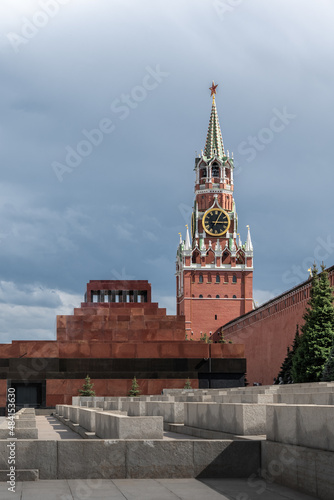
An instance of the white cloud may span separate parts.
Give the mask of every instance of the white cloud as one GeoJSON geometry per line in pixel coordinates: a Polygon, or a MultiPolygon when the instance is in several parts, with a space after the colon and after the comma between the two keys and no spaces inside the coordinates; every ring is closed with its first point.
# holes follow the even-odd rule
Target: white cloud
{"type": "MultiPolygon", "coordinates": [[[[0,255],[9,255],[19,257],[36,256],[36,253],[40,252],[44,254],[58,252],[73,252],[78,249],[77,238],[84,238],[89,239],[90,235],[88,228],[92,222],[90,217],[73,207],[62,210],[54,210],[45,206],[31,206],[33,201],[23,201],[17,197],[8,202],[0,206],[0,215],[2,222],[1,236],[2,242],[0,249],[0,255]]],[[[1,190],[6,190],[3,186],[1,190]]]]}
{"type": "Polygon", "coordinates": [[[166,308],[167,315],[175,315],[176,313],[176,300],[175,296],[171,296],[155,294],[153,289],[153,294],[152,301],[158,303],[160,308],[166,308]]]}
{"type": "Polygon", "coordinates": [[[79,307],[83,299],[81,296],[58,290],[51,290],[34,284],[22,285],[17,285],[11,282],[2,282],[0,284],[0,333],[1,343],[8,343],[14,340],[56,340],[56,316],[62,314],[73,314],[74,307],[79,307]]]}
{"type": "MultiPolygon", "coordinates": [[[[160,2],[130,0],[68,1],[51,20],[15,52],[6,35],[9,31],[22,32],[22,17],[31,20],[46,0],[0,0],[1,97],[0,252],[0,277],[7,283],[1,292],[13,297],[1,306],[7,318],[13,305],[18,316],[38,318],[42,315],[52,324],[56,301],[63,301],[59,289],[80,291],[88,279],[109,278],[114,269],[119,276],[129,275],[152,282],[152,290],[163,290],[166,302],[174,305],[174,259],[178,241],[177,233],[189,224],[195,178],[193,170],[194,153],[204,146],[211,105],[208,88],[213,78],[218,84],[217,106],[226,149],[234,150],[236,162],[240,165],[235,181],[235,194],[243,241],[246,223],[251,225],[256,265],[255,299],[259,304],[276,294],[270,290],[284,285],[282,278],[291,266],[304,269],[304,260],[313,255],[317,235],[334,238],[330,222],[333,218],[331,151],[331,113],[326,112],[333,107],[334,66],[329,64],[334,39],[333,22],[334,4],[329,0],[314,2],[283,0],[239,2],[189,0],[160,2]],[[104,116],[112,120],[117,128],[59,184],[51,166],[53,161],[65,161],[67,146],[76,147],[83,138],[82,129],[93,130],[104,116]],[[250,162],[237,152],[240,143],[258,135],[271,119],[273,107],[281,110],[285,107],[297,118],[262,149],[256,149],[256,160],[250,162]],[[142,101],[129,103],[126,121],[110,109],[111,102],[130,94],[141,85],[147,65],[171,74],[142,101]],[[214,7],[217,3],[231,7],[222,18],[214,7]],[[321,186],[321,196],[314,211],[314,185],[321,186]],[[38,283],[43,286],[44,298],[35,284],[25,289],[20,283],[38,283]],[[17,287],[16,291],[9,288],[12,281],[17,287]]],[[[14,338],[19,330],[25,335],[25,325],[14,317],[5,324],[5,331],[14,338]]],[[[37,326],[30,333],[48,331],[49,326],[37,326]]],[[[333,257],[331,253],[325,263],[332,266],[333,257]]]]}
{"type": "Polygon", "coordinates": [[[62,303],[59,296],[55,290],[49,290],[37,285],[16,285],[15,283],[6,281],[0,281],[0,302],[3,303],[12,304],[18,306],[24,305],[25,306],[38,306],[54,308],[59,307],[62,303]]]}

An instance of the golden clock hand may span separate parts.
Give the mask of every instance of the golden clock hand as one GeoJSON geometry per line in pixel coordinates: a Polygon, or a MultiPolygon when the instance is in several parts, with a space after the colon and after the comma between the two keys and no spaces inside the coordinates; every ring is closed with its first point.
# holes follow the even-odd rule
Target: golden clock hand
{"type": "Polygon", "coordinates": [[[213,224],[216,225],[219,219],[222,214],[222,213],[221,211],[215,223],[213,224]]]}

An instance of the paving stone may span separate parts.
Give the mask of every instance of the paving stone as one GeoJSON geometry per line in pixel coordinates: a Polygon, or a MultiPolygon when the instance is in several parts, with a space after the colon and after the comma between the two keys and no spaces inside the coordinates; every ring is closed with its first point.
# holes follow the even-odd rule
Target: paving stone
{"type": "Polygon", "coordinates": [[[68,480],[68,484],[72,495],[74,500],[102,500],[106,499],[111,500],[124,500],[124,495],[120,491],[118,487],[114,483],[114,481],[103,479],[81,479],[79,480],[68,480]]]}
{"type": "MultiPolygon", "coordinates": [[[[311,500],[316,500],[316,498],[300,492],[282,487],[282,486],[266,482],[260,478],[254,478],[252,482],[247,479],[217,479],[201,479],[201,482],[223,495],[230,500],[311,500]]],[[[209,495],[207,498],[211,498],[209,495]]]]}
{"type": "Polygon", "coordinates": [[[159,479],[156,481],[164,486],[176,495],[178,499],[180,498],[183,500],[220,500],[229,499],[225,495],[223,496],[219,493],[213,490],[208,488],[208,486],[195,479],[189,478],[184,478],[180,479],[159,479]]]}

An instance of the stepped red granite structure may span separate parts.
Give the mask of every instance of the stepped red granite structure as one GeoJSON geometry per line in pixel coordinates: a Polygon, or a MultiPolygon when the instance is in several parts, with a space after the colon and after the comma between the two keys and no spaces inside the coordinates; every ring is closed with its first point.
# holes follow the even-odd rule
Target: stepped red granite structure
{"type": "Polygon", "coordinates": [[[87,374],[91,377],[97,395],[110,396],[125,396],[129,391],[133,377],[137,377],[143,394],[160,394],[163,388],[183,388],[187,377],[191,380],[192,388],[243,386],[246,367],[243,345],[196,342],[185,340],[185,317],[166,315],[166,310],[151,302],[151,285],[146,281],[110,281],[89,281],[85,301],[80,308],[76,308],[73,315],[57,317],[57,341],[14,341],[0,346],[0,406],[4,411],[7,386],[16,388],[17,405],[28,405],[36,407],[52,407],[56,404],[71,404],[71,397],[77,395],[87,374]]]}

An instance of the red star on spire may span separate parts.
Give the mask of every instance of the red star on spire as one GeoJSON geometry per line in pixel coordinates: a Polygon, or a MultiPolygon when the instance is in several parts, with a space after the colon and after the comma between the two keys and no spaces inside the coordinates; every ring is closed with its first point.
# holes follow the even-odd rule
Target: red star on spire
{"type": "Polygon", "coordinates": [[[217,85],[214,84],[214,80],[212,83],[212,87],[210,87],[211,95],[212,96],[216,94],[216,88],[218,87],[218,83],[217,85]]]}

